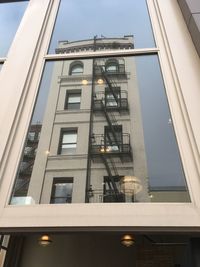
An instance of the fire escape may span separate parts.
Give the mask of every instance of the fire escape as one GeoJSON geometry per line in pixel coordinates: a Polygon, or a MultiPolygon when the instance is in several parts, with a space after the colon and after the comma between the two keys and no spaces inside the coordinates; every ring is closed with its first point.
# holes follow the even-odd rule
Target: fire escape
{"type": "Polygon", "coordinates": [[[127,133],[123,133],[122,129],[122,125],[119,125],[114,114],[117,112],[121,114],[128,112],[128,100],[126,91],[121,91],[117,84],[116,85],[115,79],[122,79],[127,78],[125,72],[124,65],[118,68],[118,72],[107,72],[104,65],[94,64],[94,70],[95,80],[99,80],[106,85],[105,92],[95,92],[93,99],[92,112],[99,112],[104,115],[107,124],[105,127],[104,134],[93,134],[91,142],[91,154],[93,159],[98,158],[104,165],[108,175],[103,183],[105,184],[103,202],[124,202],[125,200],[124,194],[120,192],[119,188],[118,183],[121,177],[118,173],[115,163],[114,159],[119,158],[123,162],[128,161],[132,161],[132,153],[130,143],[130,135],[127,133]]]}
{"type": "Polygon", "coordinates": [[[38,145],[38,141],[39,134],[41,130],[41,125],[32,125],[32,128],[34,128],[34,136],[32,137],[30,136],[30,132],[29,132],[25,148],[24,149],[23,159],[20,166],[18,176],[17,182],[14,189],[14,196],[25,196],[27,195],[28,187],[30,180],[31,175],[35,159],[36,152],[38,145]]]}

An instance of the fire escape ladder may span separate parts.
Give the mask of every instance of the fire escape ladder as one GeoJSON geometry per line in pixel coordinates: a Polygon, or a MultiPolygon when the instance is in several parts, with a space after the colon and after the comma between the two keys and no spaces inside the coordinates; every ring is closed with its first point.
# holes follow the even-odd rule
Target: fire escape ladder
{"type": "Polygon", "coordinates": [[[119,99],[117,94],[115,90],[113,89],[117,87],[112,85],[114,84],[113,83],[106,73],[102,67],[101,66],[101,70],[102,76],[108,85],[108,87],[115,100],[117,104],[118,107],[119,105],[120,99],[119,99]]]}
{"type": "MultiPolygon", "coordinates": [[[[114,126],[118,125],[114,115],[110,112],[108,113],[106,108],[102,100],[101,103],[102,109],[106,118],[109,128],[110,129],[115,143],[118,147],[120,150],[120,146],[119,141],[116,134],[114,127],[114,126]]],[[[113,141],[111,139],[109,135],[107,135],[108,140],[109,138],[110,145],[113,145],[113,141]]]]}
{"type": "Polygon", "coordinates": [[[15,194],[21,190],[21,189],[25,189],[24,188],[29,182],[29,180],[25,180],[22,184],[21,182],[18,186],[16,186],[15,190],[15,194]]]}
{"type": "Polygon", "coordinates": [[[20,169],[20,173],[23,173],[27,171],[27,170],[31,170],[30,169],[33,165],[34,164],[34,160],[29,161],[31,162],[26,162],[28,163],[27,166],[25,166],[21,171],[20,169]]]}
{"type": "MultiPolygon", "coordinates": [[[[110,168],[108,160],[104,153],[101,154],[102,160],[106,168],[108,175],[109,179],[109,183],[108,184],[109,188],[113,191],[115,196],[118,200],[119,197],[119,193],[120,194],[118,189],[116,185],[116,183],[114,179],[115,176],[112,175],[111,168],[110,168]],[[112,185],[112,188],[110,188],[111,186],[109,185],[112,185]]],[[[113,165],[113,162],[112,163],[113,165]]],[[[115,168],[116,170],[116,167],[115,168]]]]}
{"type": "Polygon", "coordinates": [[[114,173],[115,178],[116,177],[119,176],[116,166],[114,162],[110,156],[109,160],[110,166],[114,173]]]}

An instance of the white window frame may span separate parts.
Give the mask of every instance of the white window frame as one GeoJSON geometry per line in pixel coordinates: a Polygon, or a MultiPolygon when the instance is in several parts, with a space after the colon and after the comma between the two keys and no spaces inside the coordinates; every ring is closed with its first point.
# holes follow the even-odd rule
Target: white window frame
{"type": "Polygon", "coordinates": [[[200,94],[199,90],[200,80],[199,74],[200,62],[191,40],[177,3],[173,0],[147,0],[154,33],[158,48],[136,49],[112,51],[87,52],[87,58],[107,56],[158,54],[165,84],[168,99],[181,156],[192,202],[188,203],[144,203],[130,204],[126,203],[88,204],[65,205],[58,209],[58,205],[49,205],[45,204],[24,206],[16,206],[8,205],[16,173],[37,93],[45,61],[57,59],[84,59],[86,54],[81,52],[62,55],[46,55],[51,33],[59,4],[59,0],[30,0],[29,4],[10,49],[6,60],[0,74],[0,82],[1,86],[0,97],[3,101],[0,106],[0,119],[2,123],[0,137],[1,180],[0,189],[0,226],[3,231],[16,231],[21,229],[38,227],[36,229],[55,229],[59,225],[59,229],[90,229],[91,225],[95,229],[113,229],[117,230],[126,229],[138,231],[144,230],[159,231],[185,231],[189,229],[194,232],[200,229],[200,215],[199,211],[200,205],[200,162],[199,158],[200,144],[198,114],[200,114],[200,94]],[[33,25],[31,17],[37,17],[33,25]],[[23,38],[26,38],[26,48],[25,50],[23,38]],[[27,37],[31,28],[31,38],[27,37]],[[173,41],[176,35],[176,42],[173,41]]]}
{"type": "Polygon", "coordinates": [[[61,129],[60,137],[60,141],[58,149],[58,154],[61,155],[68,155],[76,153],[77,145],[77,141],[78,133],[77,128],[75,129],[67,128],[63,128],[65,129],[61,129]],[[75,137],[75,141],[72,142],[68,142],[64,141],[65,136],[68,136],[68,139],[70,135],[76,136],[75,137]],[[68,147],[66,148],[63,147],[66,146],[68,147]],[[65,150],[65,152],[64,153],[64,148],[65,150]]]}
{"type": "Polygon", "coordinates": [[[76,89],[74,90],[66,90],[66,93],[64,106],[64,110],[80,110],[81,106],[81,97],[82,89],[76,89]],[[78,109],[77,107],[78,104],[78,109]]]}

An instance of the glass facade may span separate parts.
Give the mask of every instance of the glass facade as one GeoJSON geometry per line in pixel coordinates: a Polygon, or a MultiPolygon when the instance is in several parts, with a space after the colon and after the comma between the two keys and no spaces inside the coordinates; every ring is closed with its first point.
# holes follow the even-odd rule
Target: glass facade
{"type": "MultiPolygon", "coordinates": [[[[156,55],[146,55],[148,56],[102,58],[78,60],[65,60],[53,61],[46,64],[24,150],[12,196],[11,204],[30,204],[51,203],[51,193],[55,172],[60,177],[74,177],[74,187],[71,203],[98,203],[127,202],[131,203],[146,202],[189,202],[190,200],[186,184],[174,131],[158,59],[156,55]],[[79,109],[70,108],[66,109],[66,94],[69,104],[73,105],[74,100],[80,102],[79,109]],[[71,67],[82,64],[82,71],[71,76],[71,67]]],[[[126,42],[130,42],[130,36],[126,42]]]]}
{"type": "Polygon", "coordinates": [[[25,1],[8,1],[8,3],[5,2],[7,1],[3,1],[3,3],[0,3],[0,37],[2,41],[0,43],[0,57],[6,57],[11,44],[19,25],[25,11],[27,7],[29,1],[25,1]]]}
{"type": "MultiPolygon", "coordinates": [[[[60,267],[68,265],[79,266],[144,266],[181,267],[198,266],[200,251],[198,233],[200,218],[199,213],[197,159],[195,131],[191,113],[198,107],[191,108],[186,99],[183,91],[188,88],[182,83],[190,81],[191,87],[190,94],[191,100],[195,94],[191,79],[183,79],[179,72],[180,55],[173,58],[175,48],[170,43],[170,32],[164,16],[171,9],[161,10],[166,3],[174,9],[173,1],[152,0],[148,2],[159,43],[157,49],[155,44],[148,12],[145,0],[99,1],[61,0],[53,32],[51,32],[59,1],[49,0],[42,1],[32,0],[30,4],[20,37],[12,51],[16,52],[19,47],[24,48],[32,39],[27,42],[31,30],[28,26],[35,18],[33,45],[24,58],[23,53],[16,53],[13,59],[9,56],[0,78],[5,77],[2,87],[7,98],[2,104],[5,120],[9,120],[9,125],[3,124],[2,130],[6,148],[2,153],[1,208],[1,217],[0,224],[2,232],[11,233],[10,236],[0,236],[0,266],[47,266],[52,267],[57,265],[58,259],[60,267]],[[48,238],[45,249],[41,247],[42,236],[48,238]],[[189,194],[185,176],[187,176],[191,192],[191,200],[189,194]],[[174,124],[180,146],[180,154],[177,143],[174,124]],[[22,63],[20,69],[12,62],[22,63]],[[23,60],[15,60],[18,54],[23,60]],[[41,16],[30,16],[34,13],[41,16]]],[[[192,64],[185,64],[182,73],[191,73],[192,64]]],[[[193,51],[184,53],[184,63],[191,54],[191,61],[193,51]]],[[[13,4],[25,4],[26,1],[9,1],[13,4]]],[[[171,16],[173,27],[176,28],[176,20],[171,16]]],[[[188,45],[187,40],[179,38],[188,45]]],[[[8,46],[2,56],[7,54],[8,46]]]]}
{"type": "MultiPolygon", "coordinates": [[[[73,49],[69,49],[71,53],[76,52],[85,52],[93,50],[93,48],[90,41],[83,47],[77,47],[77,40],[89,40],[93,38],[98,41],[105,42],[105,38],[113,38],[113,42],[106,45],[114,49],[118,49],[120,44],[121,48],[123,45],[118,38],[126,35],[130,35],[134,36],[134,43],[130,44],[130,48],[139,48],[154,47],[155,45],[146,4],[146,0],[128,0],[122,1],[118,0],[114,1],[109,0],[107,1],[98,1],[98,2],[91,0],[84,1],[62,0],[60,6],[51,41],[49,51],[52,55],[56,52],[62,53],[62,50],[58,48],[61,44],[62,40],[66,40],[66,43],[75,41],[73,49]],[[62,26],[66,24],[66,28],[62,26]],[[71,25],[68,28],[67,25],[71,25]]],[[[101,43],[96,49],[97,50],[101,49],[102,45],[101,43]]]]}

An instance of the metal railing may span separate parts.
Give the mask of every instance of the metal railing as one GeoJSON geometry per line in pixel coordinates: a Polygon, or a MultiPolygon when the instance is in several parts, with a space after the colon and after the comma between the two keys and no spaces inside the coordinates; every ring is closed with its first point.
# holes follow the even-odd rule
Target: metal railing
{"type": "Polygon", "coordinates": [[[108,203],[121,202],[125,202],[125,196],[124,194],[120,192],[116,195],[116,194],[117,193],[112,190],[105,190],[97,189],[92,191],[92,195],[90,192],[89,198],[89,202],[92,203],[108,203]]]}
{"type": "Polygon", "coordinates": [[[112,75],[110,76],[115,75],[117,76],[124,75],[122,76],[126,75],[125,66],[124,64],[118,64],[118,69],[116,70],[112,70],[114,71],[108,70],[110,71],[106,70],[106,69],[105,65],[101,65],[97,64],[99,65],[95,65],[94,72],[95,76],[101,76],[102,74],[102,70],[104,71],[106,75],[112,75]]]}
{"type": "Polygon", "coordinates": [[[93,101],[93,108],[95,111],[99,111],[103,110],[102,104],[102,102],[107,111],[108,110],[128,110],[128,95],[127,91],[121,91],[120,94],[120,98],[119,96],[117,103],[114,98],[109,98],[105,96],[105,92],[101,91],[100,91],[96,93],[95,93],[93,101]]]}
{"type": "Polygon", "coordinates": [[[117,144],[114,140],[112,143],[108,143],[107,139],[106,141],[106,136],[103,134],[95,134],[92,136],[91,151],[92,154],[99,154],[103,153],[108,154],[127,153],[131,153],[130,136],[131,135],[127,133],[123,133],[121,136],[121,140],[118,140],[117,144]]]}

